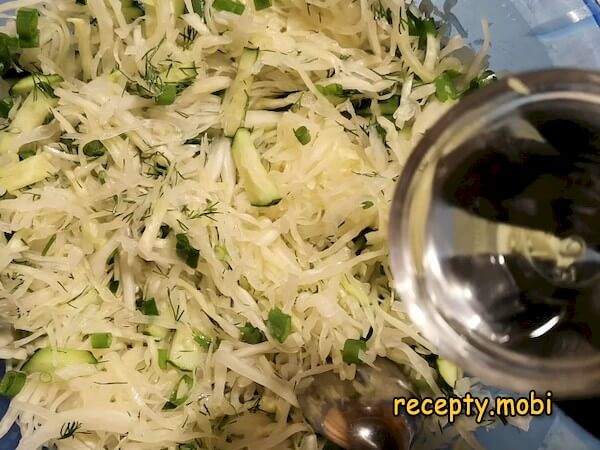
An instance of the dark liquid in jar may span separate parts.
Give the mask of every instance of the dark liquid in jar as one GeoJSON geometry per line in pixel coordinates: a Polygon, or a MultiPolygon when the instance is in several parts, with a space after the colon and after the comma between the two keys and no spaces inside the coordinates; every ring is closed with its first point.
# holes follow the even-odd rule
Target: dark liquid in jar
{"type": "Polygon", "coordinates": [[[444,270],[456,280],[470,283],[475,289],[474,296],[481,300],[481,316],[501,333],[514,337],[505,343],[539,355],[590,353],[600,348],[600,123],[595,123],[574,107],[540,111],[524,111],[522,118],[539,133],[540,139],[523,138],[502,127],[471,139],[442,160],[439,165],[436,183],[438,194],[447,204],[489,221],[544,232],[561,239],[568,239],[586,247],[580,258],[567,267],[561,267],[556,261],[540,259],[524,254],[480,254],[453,256],[444,260],[444,270]],[[474,273],[480,280],[495,279],[495,285],[473,283],[474,273]]]}

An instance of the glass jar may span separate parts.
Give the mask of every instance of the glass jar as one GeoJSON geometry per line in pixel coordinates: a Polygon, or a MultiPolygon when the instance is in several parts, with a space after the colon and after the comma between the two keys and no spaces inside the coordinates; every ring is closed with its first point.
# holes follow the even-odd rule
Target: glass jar
{"type": "MultiPolygon", "coordinates": [[[[390,250],[395,289],[406,306],[411,319],[444,357],[454,361],[468,373],[489,384],[519,392],[551,390],[556,396],[572,398],[600,393],[600,347],[595,339],[600,333],[600,288],[594,291],[600,272],[600,255],[577,235],[557,235],[527,226],[494,220],[449,202],[443,189],[453,170],[465,163],[492,136],[499,150],[510,152],[513,139],[543,140],[524,118],[544,116],[586,122],[593,137],[600,137],[600,72],[557,69],[511,76],[465,98],[450,110],[425,134],[408,161],[398,184],[391,210],[390,227],[390,250]],[[519,278],[532,276],[558,289],[549,291],[539,303],[525,302],[519,278]],[[596,334],[592,337],[566,326],[573,302],[583,303],[579,296],[584,289],[588,293],[586,301],[590,314],[577,319],[596,334]],[[558,291],[564,298],[554,298],[558,291]]],[[[540,199],[539,214],[535,220],[543,218],[547,199],[540,199]]],[[[504,174],[497,187],[506,190],[507,178],[504,174]]],[[[479,182],[495,183],[492,172],[479,182]]]]}

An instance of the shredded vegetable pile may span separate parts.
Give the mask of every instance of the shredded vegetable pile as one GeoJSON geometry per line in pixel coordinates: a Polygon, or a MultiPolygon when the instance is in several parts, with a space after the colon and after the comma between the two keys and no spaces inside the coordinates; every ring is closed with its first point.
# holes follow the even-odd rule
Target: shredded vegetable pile
{"type": "MultiPolygon", "coordinates": [[[[408,320],[399,293],[393,293],[386,240],[389,208],[396,182],[410,153],[426,129],[459,98],[494,78],[485,68],[489,34],[484,20],[484,44],[478,52],[466,51],[462,37],[450,37],[440,20],[404,0],[142,0],[19,0],[0,4],[0,14],[8,19],[0,35],[1,114],[4,128],[0,135],[0,355],[9,369],[0,386],[1,394],[13,398],[0,426],[1,436],[16,422],[23,433],[19,450],[55,446],[59,449],[320,449],[328,443],[308,426],[298,405],[297,392],[316,375],[332,370],[344,379],[353,379],[357,362],[372,364],[376,357],[386,357],[404,367],[423,395],[441,396],[468,391],[470,379],[446,380],[439,375],[435,351],[408,320]]],[[[466,417],[451,427],[437,418],[425,423],[429,449],[458,437],[475,445],[471,433],[478,425],[466,417]]]]}

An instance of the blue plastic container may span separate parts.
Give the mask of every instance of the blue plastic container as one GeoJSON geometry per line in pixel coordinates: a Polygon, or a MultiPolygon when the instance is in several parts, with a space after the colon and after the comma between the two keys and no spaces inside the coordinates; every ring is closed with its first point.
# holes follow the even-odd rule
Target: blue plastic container
{"type": "MultiPolygon", "coordinates": [[[[481,17],[487,17],[491,25],[492,41],[490,65],[494,70],[518,72],[554,66],[569,66],[600,69],[600,0],[431,0],[453,25],[454,31],[463,35],[476,48],[482,37],[481,26],[481,17]]],[[[583,430],[559,410],[550,417],[533,419],[529,431],[525,432],[509,426],[478,432],[478,438],[487,450],[600,450],[600,442],[583,430]]],[[[19,440],[18,428],[14,427],[9,434],[0,440],[0,450],[14,450],[19,440]]],[[[0,418],[5,412],[7,403],[0,399],[0,418]]],[[[0,374],[5,370],[0,363],[0,374]]]]}

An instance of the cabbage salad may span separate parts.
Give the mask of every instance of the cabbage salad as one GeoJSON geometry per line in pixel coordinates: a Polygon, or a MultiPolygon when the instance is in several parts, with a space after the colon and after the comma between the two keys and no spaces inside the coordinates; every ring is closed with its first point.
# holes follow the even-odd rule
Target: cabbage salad
{"type": "MultiPolygon", "coordinates": [[[[436,352],[408,320],[399,293],[393,292],[386,241],[389,207],[396,182],[413,147],[432,123],[462,96],[494,79],[485,68],[490,31],[483,21],[485,39],[479,52],[468,51],[461,36],[450,37],[435,11],[420,9],[406,0],[184,0],[17,0],[0,4],[0,15],[7,20],[0,35],[0,117],[0,356],[7,366],[0,393],[13,401],[0,423],[0,436],[17,423],[23,435],[18,449],[188,449],[249,450],[334,448],[308,426],[297,403],[300,390],[316,375],[333,370],[342,379],[353,379],[357,363],[371,364],[379,355],[402,365],[422,395],[438,396],[465,393],[473,382],[454,369],[440,375],[436,352]]],[[[457,438],[473,446],[474,419],[464,418],[452,426],[437,417],[424,424],[428,449],[457,438]]]]}

